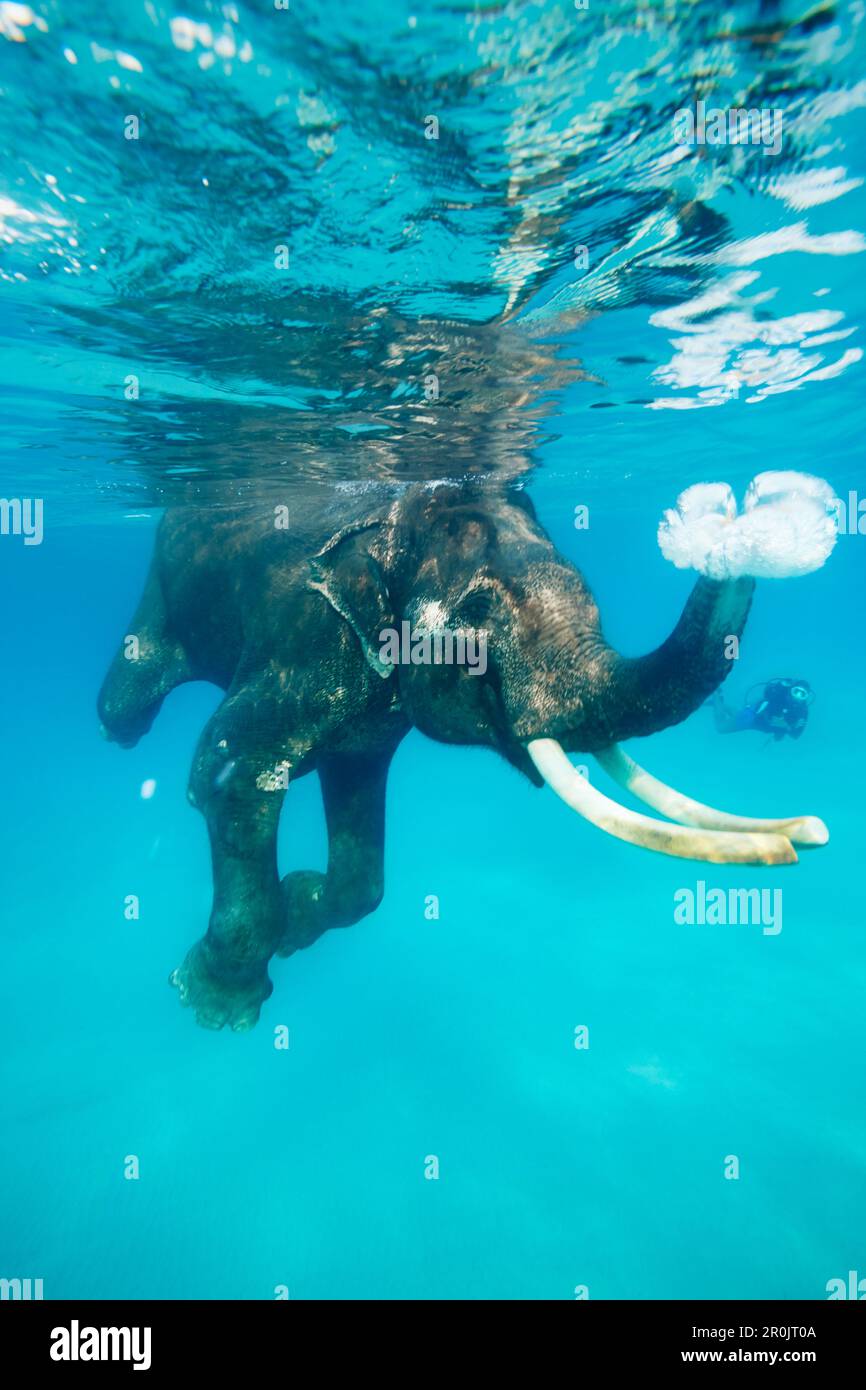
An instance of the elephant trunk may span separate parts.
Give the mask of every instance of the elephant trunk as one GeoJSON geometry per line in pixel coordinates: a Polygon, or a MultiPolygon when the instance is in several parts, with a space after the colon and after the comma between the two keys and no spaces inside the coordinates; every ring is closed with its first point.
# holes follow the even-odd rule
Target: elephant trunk
{"type": "Polygon", "coordinates": [[[639,658],[625,658],[607,646],[599,652],[589,672],[591,687],[583,701],[584,709],[580,727],[580,747],[590,752],[624,739],[651,734],[684,720],[714,692],[730,672],[735,651],[730,640],[741,637],[751,603],[755,580],[748,577],[721,581],[700,577],[673,632],[657,649],[639,658]]]}
{"type": "Polygon", "coordinates": [[[769,819],[735,815],[698,802],[651,776],[617,746],[619,740],[651,733],[686,718],[728,675],[732,654],[730,639],[741,635],[751,601],[753,581],[747,578],[721,582],[702,578],[697,584],[673,633],[657,650],[640,659],[626,659],[604,646],[593,660],[592,680],[598,686],[571,738],[571,746],[595,753],[602,768],[634,797],[671,818],[663,821],[629,809],[604,794],[571,764],[562,743],[555,736],[528,739],[525,749],[538,775],[573,810],[599,828],[621,840],[666,855],[703,862],[775,866],[797,863],[796,846],[809,849],[825,845],[830,837],[824,822],[812,815],[769,819]]]}

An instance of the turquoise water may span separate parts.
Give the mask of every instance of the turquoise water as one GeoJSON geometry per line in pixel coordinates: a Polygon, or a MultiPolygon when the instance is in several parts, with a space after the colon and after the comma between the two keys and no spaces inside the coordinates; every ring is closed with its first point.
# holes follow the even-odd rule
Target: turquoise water
{"type": "MultiPolygon", "coordinates": [[[[707,710],[629,750],[664,780],[708,803],[759,815],[814,812],[830,825],[831,843],[786,871],[719,868],[656,857],[602,835],[488,752],[406,737],[389,778],[385,900],[372,916],[271,967],[275,990],[250,1034],[199,1030],[165,981],[208,922],[211,864],[203,819],[185,799],[193,747],[221,694],[205,684],[175,690],[150,734],[130,752],[99,739],[95,695],[141,590],[162,509],[266,496],[294,502],[309,490],[482,473],[526,486],[545,528],[592,585],[612,644],[633,654],[669,633],[693,582],[658,553],[656,522],[686,485],[728,481],[737,494],[763,469],[803,469],[863,498],[864,44],[860,7],[659,5],[357,6],[124,6],[121,12],[79,3],[0,7],[3,496],[44,498],[43,544],[0,535],[4,643],[0,1164],[0,1277],[43,1278],[46,1297],[123,1298],[371,1298],[599,1298],[826,1298],[826,1281],[866,1267],[863,884],[861,846],[864,535],[842,534],[825,568],[803,578],[761,581],[726,698],[779,673],[808,677],[818,694],[801,741],[719,737],[707,710]],[[782,149],[674,146],[673,111],[700,99],[783,111],[782,149]],[[697,884],[783,889],[783,929],[676,924],[673,894],[697,884]],[[423,401],[423,378],[439,375],[440,400],[423,401]],[[126,895],[140,896],[140,920],[124,919],[126,895]]],[[[280,824],[280,869],[325,868],[326,838],[315,776],[293,785],[280,824]]]]}

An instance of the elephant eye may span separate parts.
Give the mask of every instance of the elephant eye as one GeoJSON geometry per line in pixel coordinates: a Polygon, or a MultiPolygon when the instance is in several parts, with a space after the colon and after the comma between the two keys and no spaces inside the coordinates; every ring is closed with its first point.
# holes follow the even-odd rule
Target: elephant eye
{"type": "Polygon", "coordinates": [[[469,592],[460,602],[460,616],[463,623],[468,627],[479,628],[484,626],[490,616],[495,596],[493,590],[489,588],[479,588],[469,592]]]}

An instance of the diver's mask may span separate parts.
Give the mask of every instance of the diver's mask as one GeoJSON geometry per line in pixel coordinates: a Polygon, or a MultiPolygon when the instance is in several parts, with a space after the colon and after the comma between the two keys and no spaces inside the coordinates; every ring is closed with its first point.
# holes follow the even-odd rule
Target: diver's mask
{"type": "Polygon", "coordinates": [[[804,683],[794,683],[790,687],[787,693],[792,701],[806,705],[810,705],[814,698],[814,693],[808,685],[804,683]]]}

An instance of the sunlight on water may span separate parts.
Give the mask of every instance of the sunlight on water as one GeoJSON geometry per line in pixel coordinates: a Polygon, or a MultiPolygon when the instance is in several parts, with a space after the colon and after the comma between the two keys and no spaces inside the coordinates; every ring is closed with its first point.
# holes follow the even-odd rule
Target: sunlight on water
{"type": "Polygon", "coordinates": [[[67,10],[3,4],[0,221],[5,308],[0,369],[7,406],[34,460],[50,451],[58,464],[43,481],[67,515],[105,515],[118,508],[221,493],[226,482],[524,472],[551,416],[551,397],[569,382],[610,376],[578,326],[615,310],[636,310],[642,354],[621,353],[619,410],[692,410],[823,388],[859,363],[856,281],[862,274],[862,180],[849,154],[866,105],[858,5],[705,4],[377,5],[197,5],[179,14],[156,3],[93,9],[80,1],[67,10]],[[747,125],[724,143],[678,143],[677,112],[701,109],[703,127],[713,110],[772,111],[781,131],[778,145],[747,125]]]}

